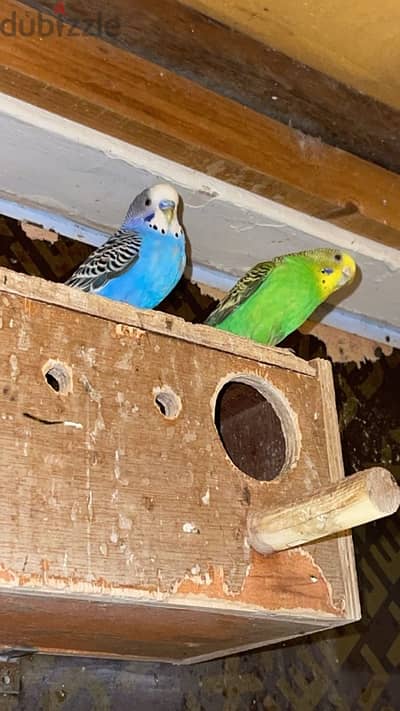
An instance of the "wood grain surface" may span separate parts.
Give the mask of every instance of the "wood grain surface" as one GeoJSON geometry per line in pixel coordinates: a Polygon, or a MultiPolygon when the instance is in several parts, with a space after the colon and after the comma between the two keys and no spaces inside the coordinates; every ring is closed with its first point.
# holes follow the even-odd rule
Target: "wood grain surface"
{"type": "MultiPolygon", "coordinates": [[[[64,7],[63,21],[83,26],[101,15],[103,22],[114,21],[119,25],[117,31],[102,36],[105,40],[191,80],[208,89],[314,137],[396,172],[400,170],[400,149],[397,138],[400,130],[400,111],[352,88],[309,66],[304,65],[270,46],[267,37],[260,41],[191,7],[175,0],[142,0],[132,3],[127,0],[112,0],[105,4],[103,0],[69,0],[64,7]]],[[[54,0],[33,1],[25,3],[48,13],[54,13],[54,0]]]]}
{"type": "MultiPolygon", "coordinates": [[[[156,312],[148,313],[3,269],[1,273],[0,386],[2,429],[0,456],[0,476],[5,494],[0,501],[0,519],[3,532],[0,548],[0,588],[12,597],[16,592],[98,600],[113,607],[115,603],[164,605],[167,621],[171,606],[241,612],[251,620],[254,614],[273,618],[276,614],[326,627],[354,618],[354,610],[346,599],[338,540],[317,542],[310,552],[307,547],[266,558],[251,552],[246,542],[246,523],[249,512],[267,503],[288,502],[303,491],[312,492],[331,480],[320,384],[316,371],[317,362],[292,370],[286,364],[303,362],[279,349],[270,349],[248,344],[250,356],[234,354],[234,340],[228,353],[218,347],[219,336],[214,329],[186,324],[182,320],[156,312]],[[214,424],[214,404],[221,385],[234,379],[252,383],[272,402],[285,426],[288,452],[285,471],[271,481],[259,481],[245,474],[229,461],[214,424]],[[161,394],[165,409],[156,405],[161,394]],[[202,342],[195,341],[198,332],[202,332],[202,342]]],[[[66,650],[65,641],[54,636],[53,647],[66,650]]],[[[191,631],[189,637],[196,644],[203,633],[191,631]]],[[[167,636],[162,621],[154,637],[167,636]]],[[[225,644],[215,638],[214,649],[223,649],[225,644]]],[[[134,645],[127,654],[142,655],[134,645]]],[[[47,646],[34,635],[36,646],[47,646]]],[[[81,642],[76,650],[89,652],[81,642]]],[[[154,649],[149,645],[147,655],[154,657],[154,649]]]]}
{"type": "MultiPolygon", "coordinates": [[[[397,207],[400,177],[294,130],[155,64],[100,39],[75,30],[73,34],[22,37],[18,32],[13,39],[0,35],[0,90],[51,111],[241,187],[365,235],[385,244],[399,247],[400,216],[397,207]]],[[[37,13],[14,0],[5,0],[2,5],[3,15],[27,21],[37,18],[37,13]]]]}
{"type": "Polygon", "coordinates": [[[399,49],[393,29],[399,25],[400,11],[398,4],[392,0],[383,0],[378,7],[375,0],[357,0],[350,5],[344,0],[271,0],[266,4],[264,0],[249,0],[245,3],[240,0],[226,0],[222,3],[217,3],[212,0],[181,0],[184,4],[201,12],[230,27],[234,27],[273,46],[305,63],[341,80],[365,94],[377,97],[391,105],[400,107],[399,89],[400,85],[396,68],[399,62],[399,49]]]}
{"type": "MultiPolygon", "coordinates": [[[[75,654],[79,656],[155,660],[179,663],[188,663],[225,655],[233,652],[262,646],[266,643],[311,633],[330,626],[331,621],[294,619],[290,616],[280,616],[265,618],[249,615],[228,613],[210,609],[184,609],[172,606],[116,603],[107,605],[103,601],[41,595],[8,594],[0,593],[0,622],[1,628],[0,651],[5,655],[11,650],[60,654],[75,654]]],[[[344,624],[344,620],[335,620],[335,626],[344,624]]]]}

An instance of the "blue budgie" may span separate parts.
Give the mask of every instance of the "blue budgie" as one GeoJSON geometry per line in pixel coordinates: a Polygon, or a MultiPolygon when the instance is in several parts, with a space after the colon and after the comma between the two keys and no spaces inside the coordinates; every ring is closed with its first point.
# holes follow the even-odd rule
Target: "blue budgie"
{"type": "Polygon", "coordinates": [[[108,238],[106,242],[88,257],[65,283],[70,286],[92,293],[96,293],[114,300],[125,302],[139,308],[155,308],[171,292],[182,276],[186,262],[185,236],[177,215],[179,196],[174,188],[167,184],[158,184],[141,192],[132,202],[120,229],[108,238]]]}

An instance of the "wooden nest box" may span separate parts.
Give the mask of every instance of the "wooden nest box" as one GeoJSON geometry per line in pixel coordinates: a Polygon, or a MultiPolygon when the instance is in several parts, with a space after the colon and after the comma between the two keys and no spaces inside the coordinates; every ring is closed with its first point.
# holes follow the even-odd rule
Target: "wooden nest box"
{"type": "Polygon", "coordinates": [[[287,351],[263,347],[205,326],[194,326],[163,313],[138,311],[119,303],[2,269],[0,273],[1,521],[0,587],[0,651],[27,650],[184,662],[210,658],[345,624],[361,617],[351,536],[344,528],[391,513],[399,504],[398,490],[388,472],[379,468],[344,478],[330,363],[323,360],[304,362],[287,351]]]}

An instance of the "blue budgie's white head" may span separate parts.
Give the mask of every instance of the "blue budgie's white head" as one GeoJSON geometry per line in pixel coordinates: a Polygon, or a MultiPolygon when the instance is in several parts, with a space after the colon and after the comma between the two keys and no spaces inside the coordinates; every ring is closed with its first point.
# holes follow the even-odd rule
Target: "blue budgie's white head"
{"type": "Polygon", "coordinates": [[[115,232],[96,250],[87,258],[67,281],[68,285],[113,299],[125,302],[139,308],[155,308],[169,294],[179,281],[183,274],[186,262],[186,244],[185,235],[177,214],[180,196],[170,184],[158,184],[141,192],[133,201],[120,228],[115,232]]]}
{"type": "Polygon", "coordinates": [[[125,229],[135,229],[141,224],[145,223],[151,229],[160,234],[168,234],[178,238],[183,236],[183,230],[178,218],[177,210],[179,203],[179,196],[174,187],[168,184],[158,184],[150,188],[147,188],[138,195],[131,204],[128,211],[122,226],[125,229]]]}

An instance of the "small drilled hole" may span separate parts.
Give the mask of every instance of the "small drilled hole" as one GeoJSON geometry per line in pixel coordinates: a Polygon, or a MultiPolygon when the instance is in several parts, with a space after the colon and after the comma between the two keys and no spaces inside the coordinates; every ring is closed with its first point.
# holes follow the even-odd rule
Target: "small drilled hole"
{"type": "Polygon", "coordinates": [[[65,394],[72,391],[72,382],[71,369],[67,366],[59,362],[54,361],[50,361],[43,367],[43,374],[46,381],[50,388],[58,394],[65,394]]]}
{"type": "Polygon", "coordinates": [[[163,387],[154,389],[154,402],[160,413],[167,419],[176,419],[181,411],[182,405],[179,397],[168,385],[163,387]]]}
{"type": "Polygon", "coordinates": [[[298,458],[300,436],[295,423],[295,418],[282,394],[260,378],[249,376],[240,376],[224,384],[218,393],[215,404],[214,420],[220,438],[226,452],[231,460],[241,471],[260,481],[272,480],[289,469],[298,458]]]}

